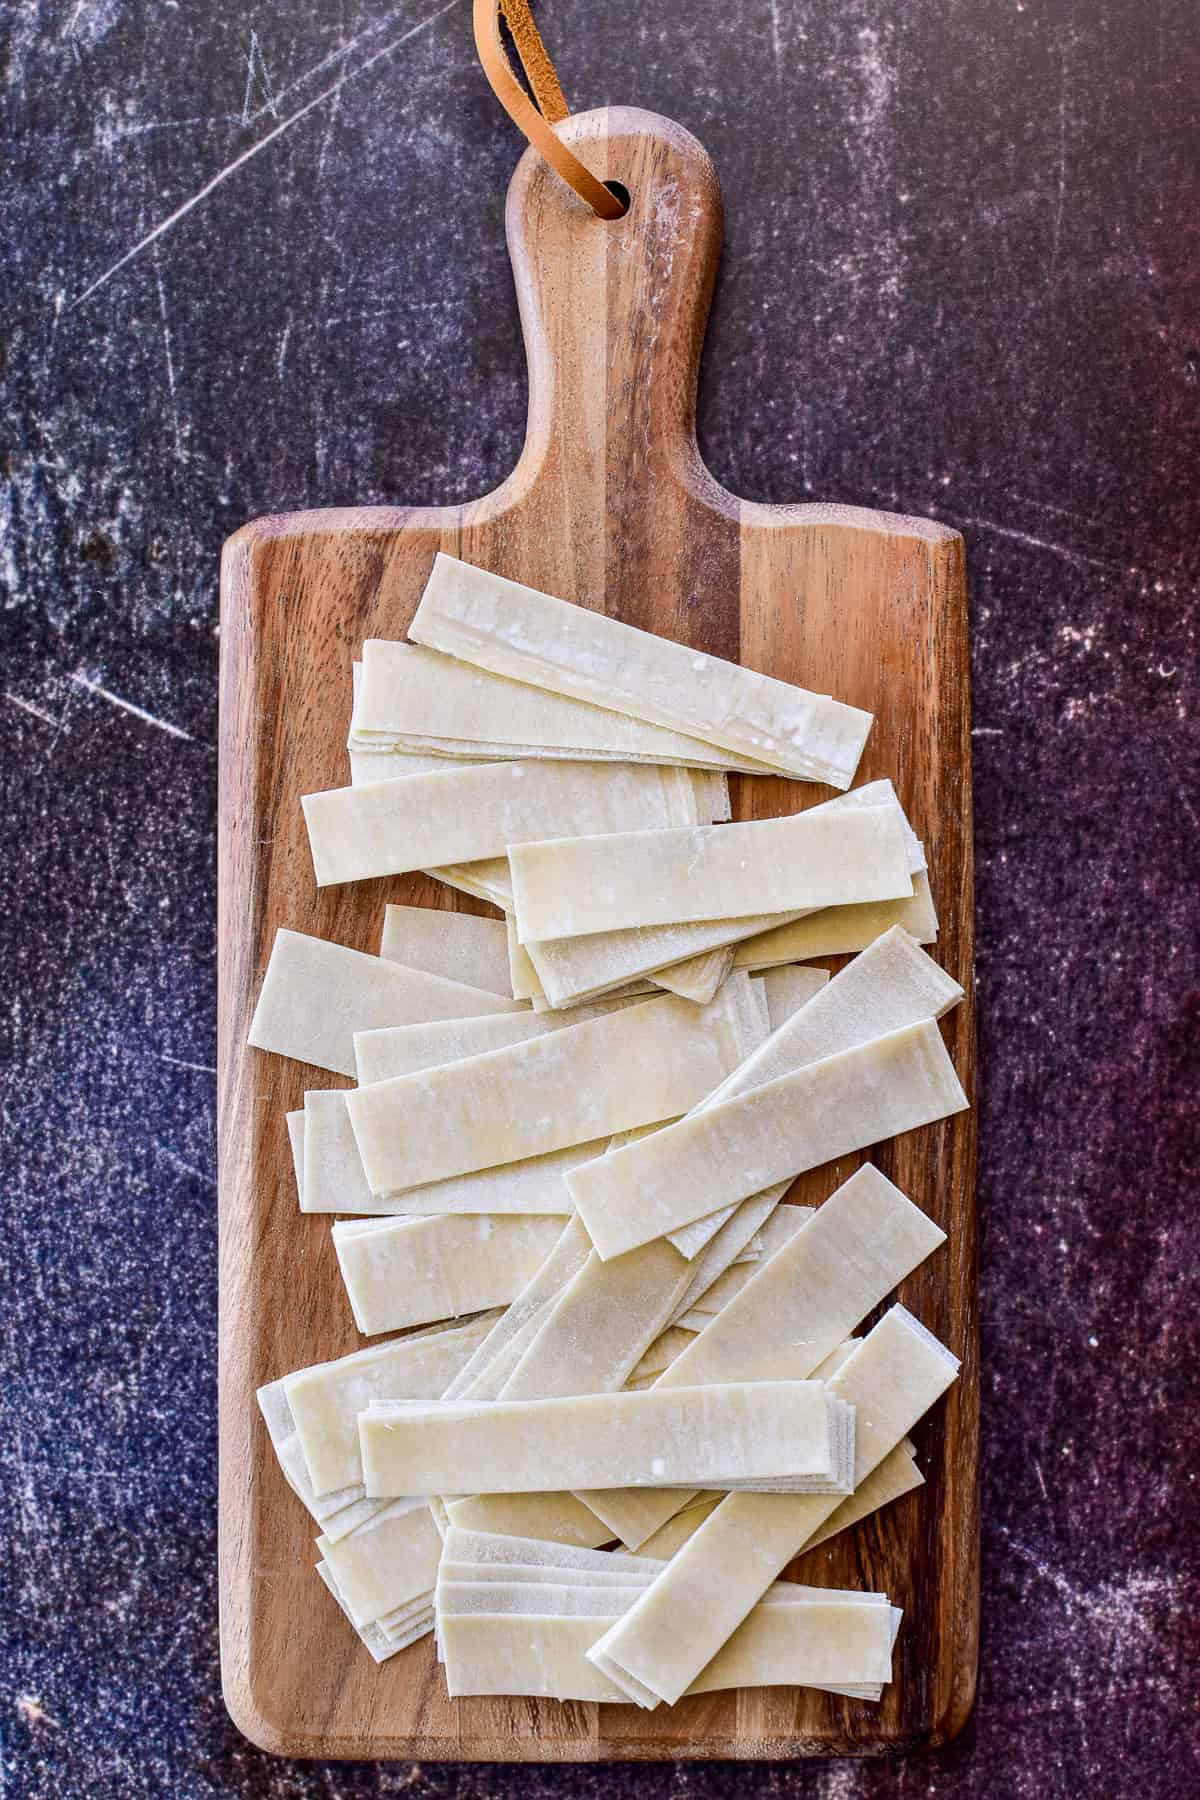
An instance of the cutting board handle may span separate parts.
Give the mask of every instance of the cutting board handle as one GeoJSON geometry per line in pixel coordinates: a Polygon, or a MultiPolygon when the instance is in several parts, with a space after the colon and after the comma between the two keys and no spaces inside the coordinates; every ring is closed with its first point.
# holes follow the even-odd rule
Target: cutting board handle
{"type": "Polygon", "coordinates": [[[717,173],[702,146],[684,128],[656,113],[615,106],[573,116],[556,128],[603,180],[620,183],[629,195],[629,210],[616,221],[601,221],[531,149],[522,157],[509,186],[506,223],[528,358],[529,404],[526,443],[515,477],[523,487],[532,478],[576,483],[603,504],[596,485],[616,475],[624,492],[700,472],[694,437],[695,396],[700,355],[721,243],[722,209],[717,173]]]}

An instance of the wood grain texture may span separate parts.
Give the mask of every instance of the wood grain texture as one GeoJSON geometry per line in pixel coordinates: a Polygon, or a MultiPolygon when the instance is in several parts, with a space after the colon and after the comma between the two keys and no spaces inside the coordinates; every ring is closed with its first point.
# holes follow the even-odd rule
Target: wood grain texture
{"type": "MultiPolygon", "coordinates": [[[[253,1400],[255,1387],[296,1367],[358,1347],[324,1219],[297,1215],[283,1114],[329,1075],[245,1047],[250,1014],[276,929],[282,924],[374,951],[388,900],[489,910],[420,876],[316,891],[298,800],[303,792],[345,782],[351,662],[364,636],[403,637],[438,548],[628,621],[872,710],[877,716],[858,779],[890,775],[927,847],[942,926],[938,955],[968,992],[944,1026],[956,1069],[972,1093],[974,1058],[970,742],[964,570],[960,537],[930,522],[840,506],[759,506],[725,492],[701,464],[692,428],[696,376],[720,240],[720,194],[710,161],[687,132],[654,114],[607,108],[564,125],[593,167],[630,188],[631,212],[613,225],[596,220],[528,153],[510,185],[507,226],[527,346],[530,386],[528,439],[514,473],[490,495],[465,507],[344,509],[260,519],[228,541],[223,564],[219,911],[221,1632],[225,1701],[246,1735],[278,1753],[328,1757],[565,1760],[881,1753],[942,1743],[963,1724],[973,1699],[978,1629],[978,1386],[974,1112],[882,1147],[874,1160],[950,1232],[949,1245],[904,1284],[900,1297],[964,1359],[961,1381],[916,1435],[927,1487],[797,1562],[790,1572],[814,1583],[883,1588],[906,1610],[893,1681],[881,1706],[786,1689],[700,1697],[654,1713],[517,1699],[448,1702],[428,1639],[376,1669],[312,1574],[314,1526],[282,1481],[253,1400]]],[[[736,817],[766,817],[829,797],[828,790],[765,778],[735,781],[736,817]]],[[[853,1157],[802,1179],[793,1197],[819,1203],[861,1160],[853,1157]]]]}

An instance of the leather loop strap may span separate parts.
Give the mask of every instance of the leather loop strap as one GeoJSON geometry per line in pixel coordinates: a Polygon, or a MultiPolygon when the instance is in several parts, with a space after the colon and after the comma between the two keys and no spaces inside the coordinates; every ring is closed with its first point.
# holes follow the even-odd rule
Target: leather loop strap
{"type": "Polygon", "coordinates": [[[498,0],[498,10],[506,20],[522,67],[533,93],[535,103],[545,119],[552,124],[569,117],[569,111],[552,62],[530,11],[527,0],[498,0]]]}
{"type": "Polygon", "coordinates": [[[473,19],[476,48],[489,83],[514,122],[566,183],[604,220],[622,217],[625,207],[557,136],[552,124],[568,117],[568,110],[552,65],[525,0],[474,0],[473,19]],[[499,22],[501,10],[510,28],[519,56],[538,104],[529,99],[513,72],[501,40],[499,22]]]}

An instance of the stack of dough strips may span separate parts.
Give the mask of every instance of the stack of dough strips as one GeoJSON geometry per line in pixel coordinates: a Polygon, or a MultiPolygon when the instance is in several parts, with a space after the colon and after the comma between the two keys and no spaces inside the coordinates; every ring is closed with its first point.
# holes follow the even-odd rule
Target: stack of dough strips
{"type": "Polygon", "coordinates": [[[723,1687],[789,1684],[877,1701],[888,1680],[900,1613],[883,1594],[809,1588],[779,1578],[791,1559],[922,1485],[908,1433],[956,1377],[957,1359],[897,1303],[861,1339],[854,1332],[945,1239],[942,1230],[869,1163],[812,1209],[783,1203],[794,1177],[946,1118],[967,1105],[936,1024],[963,994],[923,948],[938,935],[923,849],[886,779],[851,788],[870,715],[439,555],[405,644],[369,640],[354,671],[349,784],[303,800],[316,878],[321,886],[420,870],[502,909],[503,919],[388,905],[377,956],[282,929],[271,951],[249,1042],[356,1082],[313,1089],[287,1118],[300,1211],[332,1216],[331,1244],[364,1349],[283,1375],[258,1393],[283,1474],[318,1526],[316,1573],[379,1663],[433,1631],[450,1696],[505,1693],[652,1707],[723,1687]],[[730,823],[729,771],[822,781],[844,792],[778,820],[730,823]],[[850,955],[834,977],[805,959],[850,955]]]}

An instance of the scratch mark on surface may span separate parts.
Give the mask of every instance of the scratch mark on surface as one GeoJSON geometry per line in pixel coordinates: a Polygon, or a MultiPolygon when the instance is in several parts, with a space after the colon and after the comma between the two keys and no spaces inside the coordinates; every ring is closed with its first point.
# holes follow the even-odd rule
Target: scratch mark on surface
{"type": "Polygon", "coordinates": [[[1019,504],[1032,506],[1035,510],[1046,511],[1071,520],[1091,530],[1097,526],[1097,519],[1087,514],[1078,512],[1033,496],[1009,490],[1007,497],[1019,504]]]}
{"type": "MultiPolygon", "coordinates": [[[[1125,1634],[1126,1642],[1134,1633],[1150,1631],[1152,1622],[1149,1610],[1151,1602],[1162,1601],[1172,1610],[1181,1600],[1169,1571],[1122,1569],[1095,1581],[1090,1587],[1081,1581],[1073,1581],[1068,1574],[1021,1540],[1008,1527],[1000,1526],[1000,1532],[1012,1550],[1058,1593],[1068,1618],[1081,1614],[1085,1622],[1125,1634]]],[[[1119,1638],[1115,1648],[1118,1654],[1122,1646],[1119,1638]]]]}
{"type": "Polygon", "coordinates": [[[772,51],[776,78],[777,82],[782,80],[782,55],[781,26],[779,0],[770,0],[771,31],[772,51]]]}
{"type": "Polygon", "coordinates": [[[112,127],[114,137],[121,139],[134,137],[160,131],[179,131],[199,126],[228,125],[237,115],[221,114],[217,115],[198,115],[184,118],[155,120],[133,123],[121,123],[112,127]]]}
{"type": "Polygon", "coordinates": [[[1067,106],[1067,60],[1065,46],[1061,54],[1060,75],[1060,92],[1058,121],[1057,187],[1052,246],[1051,273],[1057,268],[1065,202],[1066,176],[1067,106]]]}
{"type": "Polygon", "coordinates": [[[159,1053],[157,1059],[169,1064],[186,1070],[216,1075],[217,1071],[215,1066],[205,1065],[192,1061],[177,1058],[166,1053],[159,1053]]]}
{"type": "Polygon", "coordinates": [[[1120,566],[1107,559],[1095,557],[1050,540],[982,518],[958,516],[957,524],[1013,540],[1029,547],[1047,551],[1068,561],[1098,568],[1112,570],[1120,566]]]}
{"type": "Polygon", "coordinates": [[[273,90],[269,69],[256,32],[252,27],[247,58],[247,76],[241,120],[242,125],[247,125],[264,111],[269,111],[274,118],[279,117],[278,101],[273,90]],[[264,98],[264,104],[252,114],[250,103],[256,83],[264,98]]]}
{"type": "Polygon", "coordinates": [[[72,690],[68,688],[62,713],[58,723],[58,728],[47,753],[43,767],[48,765],[53,759],[59,743],[65,729],[75,695],[72,690]]]}
{"type": "Polygon", "coordinates": [[[1046,659],[1046,651],[1036,648],[1029,651],[1023,656],[1009,663],[998,678],[1004,682],[1010,682],[1027,669],[1043,663],[1046,659]]]}
{"type": "Polygon", "coordinates": [[[102,698],[114,706],[178,739],[190,742],[195,741],[188,732],[170,722],[160,719],[135,703],[113,693],[80,671],[76,671],[68,678],[79,687],[102,698]]]}
{"type": "MultiPolygon", "coordinates": [[[[393,24],[404,12],[405,8],[394,8],[330,52],[302,73],[283,85],[275,94],[276,104],[336,63],[341,62],[362,43],[393,24]]],[[[251,125],[257,122],[267,109],[260,106],[241,122],[251,125]]]]}
{"type": "Polygon", "coordinates": [[[155,1140],[154,1147],[164,1158],[180,1171],[189,1175],[212,1187],[217,1185],[211,1173],[199,1169],[188,1163],[168,1147],[155,1140]]]}
{"type": "Polygon", "coordinates": [[[186,449],[182,440],[176,392],[176,380],[165,294],[159,258],[156,253],[154,260],[154,269],[158,296],[172,417],[176,456],[181,461],[186,461],[186,449]]]}
{"type": "Polygon", "coordinates": [[[340,91],[335,97],[330,111],[328,121],[322,139],[321,147],[318,159],[317,174],[318,182],[324,179],[326,161],[332,137],[339,116],[341,101],[340,91]]]}
{"type": "Polygon", "coordinates": [[[20,1694],[16,1700],[16,1709],[25,1724],[30,1727],[45,1725],[60,1728],[59,1722],[45,1708],[40,1698],[29,1694],[20,1694]]]}
{"type": "Polygon", "coordinates": [[[292,321],[290,316],[281,336],[277,358],[277,372],[281,383],[284,378],[286,355],[292,327],[292,321]]]}
{"type": "Polygon", "coordinates": [[[60,721],[31,702],[6,691],[4,697],[9,703],[45,723],[56,727],[60,726],[60,721]]]}
{"type": "Polygon", "coordinates": [[[447,0],[443,5],[366,59],[283,120],[262,138],[242,152],[142,238],[69,303],[72,310],[89,300],[118,273],[168,232],[242,167],[324,103],[335,97],[346,84],[357,79],[429,27],[459,4],[459,0],[447,0]]]}
{"type": "MultiPolygon", "coordinates": [[[[324,320],[326,328],[349,323],[357,325],[383,319],[394,321],[396,315],[394,302],[386,306],[368,311],[353,310],[349,312],[332,316],[324,320]]],[[[412,300],[407,306],[407,310],[416,313],[428,312],[438,316],[446,311],[444,298],[435,298],[428,300],[412,300]]],[[[400,348],[408,347],[405,342],[400,348]]]]}

